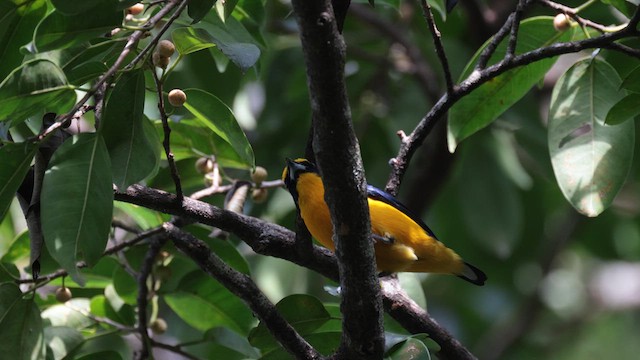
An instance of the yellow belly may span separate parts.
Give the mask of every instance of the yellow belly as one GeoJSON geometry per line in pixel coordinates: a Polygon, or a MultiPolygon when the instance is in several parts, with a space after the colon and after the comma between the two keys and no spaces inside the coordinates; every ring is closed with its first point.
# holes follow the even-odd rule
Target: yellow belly
{"type": "MultiPolygon", "coordinates": [[[[409,217],[394,207],[380,201],[369,199],[369,204],[372,227],[372,233],[392,240],[392,245],[377,241],[375,245],[376,260],[378,270],[384,272],[430,272],[459,274],[463,267],[463,261],[456,253],[434,238],[428,235],[424,229],[409,217]]],[[[303,219],[312,236],[324,246],[334,251],[335,247],[332,239],[333,229],[328,208],[324,200],[324,191],[322,186],[312,186],[299,193],[298,204],[303,219]]]]}

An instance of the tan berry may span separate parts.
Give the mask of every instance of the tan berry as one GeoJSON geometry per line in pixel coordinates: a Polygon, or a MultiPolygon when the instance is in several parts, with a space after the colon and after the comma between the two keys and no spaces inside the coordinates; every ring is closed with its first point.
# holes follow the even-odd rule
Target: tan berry
{"type": "Polygon", "coordinates": [[[143,12],[144,8],[144,5],[140,3],[138,3],[132,6],[127,9],[127,13],[133,15],[137,15],[143,12]]]}
{"type": "Polygon", "coordinates": [[[202,157],[196,160],[195,166],[196,170],[201,174],[205,174],[209,173],[213,171],[213,163],[211,159],[206,157],[202,157]]]}
{"type": "Polygon", "coordinates": [[[72,298],[72,294],[69,288],[65,287],[61,287],[56,290],[55,297],[58,302],[64,303],[68,301],[72,298]]]}
{"type": "Polygon", "coordinates": [[[257,166],[254,171],[251,175],[251,177],[254,182],[255,183],[259,185],[260,184],[267,178],[268,174],[267,170],[263,167],[259,166],[257,166]]]}
{"type": "Polygon", "coordinates": [[[166,69],[170,61],[170,58],[161,56],[158,52],[154,52],[152,56],[153,65],[159,68],[166,69]]]}
{"type": "Polygon", "coordinates": [[[253,190],[251,195],[254,202],[259,204],[265,202],[267,198],[268,194],[268,193],[267,189],[263,188],[259,188],[253,190]]]}
{"type": "Polygon", "coordinates": [[[168,96],[168,100],[171,105],[175,107],[181,107],[185,103],[187,99],[186,95],[182,90],[178,89],[174,89],[169,92],[168,96]]]}
{"type": "Polygon", "coordinates": [[[156,318],[150,325],[150,327],[154,334],[155,334],[159,335],[165,333],[168,327],[168,326],[165,320],[161,318],[156,318]]]}
{"type": "Polygon", "coordinates": [[[156,50],[160,55],[166,57],[170,57],[174,54],[175,50],[175,46],[171,41],[167,40],[161,40],[158,44],[156,50]]]}
{"type": "Polygon", "coordinates": [[[564,31],[568,29],[571,25],[570,20],[568,16],[562,13],[555,15],[553,22],[554,29],[557,31],[564,31]]]}

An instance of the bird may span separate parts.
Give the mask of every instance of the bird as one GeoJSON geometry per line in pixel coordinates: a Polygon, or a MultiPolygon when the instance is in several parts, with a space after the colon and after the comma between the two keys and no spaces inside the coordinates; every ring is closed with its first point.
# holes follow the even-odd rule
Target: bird
{"type": "MultiPolygon", "coordinates": [[[[481,287],[487,279],[485,273],[476,267],[464,261],[457,253],[440,242],[428,226],[417,216],[390,194],[371,185],[367,185],[367,194],[371,225],[372,238],[374,245],[379,276],[400,272],[422,272],[452,274],[481,287]]],[[[333,228],[328,207],[324,199],[324,185],[315,164],[303,158],[292,160],[287,157],[281,180],[292,196],[301,217],[312,236],[328,249],[335,251],[333,240],[333,228]]]]}

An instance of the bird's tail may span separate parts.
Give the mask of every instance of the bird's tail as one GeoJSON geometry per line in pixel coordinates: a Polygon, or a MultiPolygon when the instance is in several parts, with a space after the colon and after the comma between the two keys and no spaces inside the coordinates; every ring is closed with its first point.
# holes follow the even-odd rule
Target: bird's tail
{"type": "Polygon", "coordinates": [[[461,274],[457,274],[457,276],[471,283],[479,286],[483,286],[487,278],[486,274],[482,271],[474,266],[468,263],[464,262],[464,266],[461,274]]]}

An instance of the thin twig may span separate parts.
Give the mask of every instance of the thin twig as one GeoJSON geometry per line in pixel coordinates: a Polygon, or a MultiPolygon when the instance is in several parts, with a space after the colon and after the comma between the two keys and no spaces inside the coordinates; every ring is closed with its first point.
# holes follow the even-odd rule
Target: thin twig
{"type": "Polygon", "coordinates": [[[149,298],[149,289],[147,282],[149,276],[153,268],[153,265],[158,254],[167,240],[167,237],[163,236],[156,239],[152,240],[144,259],[139,272],[138,280],[138,294],[137,298],[138,318],[138,323],[137,330],[141,337],[141,349],[138,355],[140,359],[147,359],[149,355],[149,345],[151,345],[147,322],[147,306],[149,298]]]}
{"type": "Polygon", "coordinates": [[[186,358],[194,360],[199,360],[199,358],[195,356],[190,354],[182,349],[182,346],[178,345],[170,345],[165,343],[159,342],[153,339],[150,339],[150,342],[153,347],[156,347],[164,349],[180,355],[186,358]]]}
{"type": "Polygon", "coordinates": [[[164,106],[163,83],[159,78],[154,67],[153,67],[152,74],[155,83],[158,96],[158,108],[163,126],[164,139],[163,140],[163,146],[168,163],[171,175],[175,186],[178,202],[182,202],[184,196],[183,194],[181,182],[175,162],[173,153],[171,152],[170,141],[170,137],[171,129],[169,125],[169,120],[164,106]]]}
{"type": "MultiPolygon", "coordinates": [[[[160,233],[163,231],[161,227],[159,227],[138,234],[137,236],[129,240],[120,243],[105,250],[102,255],[103,257],[111,255],[128,247],[132,246],[149,237],[160,233]]],[[[60,277],[67,276],[68,274],[66,270],[60,269],[49,274],[38,277],[38,279],[20,279],[16,280],[16,284],[23,284],[34,283],[39,284],[51,281],[60,277]]],[[[80,269],[88,267],[84,261],[80,261],[76,263],[76,267],[80,269]]]]}
{"type": "MultiPolygon", "coordinates": [[[[218,194],[222,194],[226,193],[234,187],[233,183],[228,185],[218,186],[216,187],[212,186],[195,192],[188,197],[198,200],[211,196],[218,194]]],[[[271,180],[269,181],[263,181],[260,186],[260,188],[269,189],[274,188],[278,188],[283,186],[282,180],[271,180]]],[[[256,184],[252,182],[252,188],[257,188],[256,184]]]]}
{"type": "MultiPolygon", "coordinates": [[[[511,61],[503,60],[482,70],[474,70],[470,76],[458,85],[453,93],[444,95],[440,99],[422,119],[406,140],[402,142],[397,156],[391,160],[392,170],[386,188],[389,192],[393,193],[397,190],[407,168],[408,162],[435,125],[458,100],[486,82],[512,69],[544,59],[564,54],[578,52],[586,49],[601,48],[607,48],[625,53],[632,56],[636,56],[638,51],[629,52],[630,48],[622,48],[618,45],[613,45],[616,41],[626,38],[637,38],[640,34],[636,27],[640,21],[640,12],[638,8],[626,28],[616,32],[603,34],[597,37],[577,41],[558,43],[536,49],[513,57],[511,61]]],[[[513,21],[513,13],[506,23],[513,21]]],[[[503,25],[502,31],[506,28],[503,25]]]]}
{"type": "Polygon", "coordinates": [[[514,19],[512,22],[511,28],[510,35],[504,59],[508,62],[512,60],[516,50],[518,34],[519,27],[525,7],[530,3],[529,0],[519,0],[515,11],[514,12],[514,19]]]}
{"type": "Polygon", "coordinates": [[[577,15],[576,8],[572,8],[549,0],[535,0],[541,5],[552,9],[569,16],[581,25],[595,29],[601,33],[610,32],[610,28],[606,26],[581,17],[577,15]]]}
{"type": "MultiPolygon", "coordinates": [[[[139,53],[125,68],[125,70],[129,70],[133,68],[146,54],[150,49],[154,48],[159,41],[161,37],[178,17],[179,17],[189,2],[189,0],[182,0],[180,4],[172,15],[163,26],[158,33],[139,53]]],[[[171,0],[170,3],[174,6],[179,0],[171,0]]],[[[144,27],[148,26],[145,23],[144,27]]]]}
{"type": "Polygon", "coordinates": [[[447,93],[452,93],[454,86],[448,61],[442,42],[441,35],[439,31],[436,26],[431,8],[426,0],[421,0],[423,16],[425,18],[432,36],[436,52],[444,72],[445,80],[446,81],[447,93]]]}
{"type": "MultiPolygon", "coordinates": [[[[98,80],[84,96],[75,105],[68,113],[60,117],[58,121],[52,125],[43,132],[37,136],[37,140],[41,140],[49,134],[59,128],[70,119],[75,116],[76,112],[87,102],[104,83],[120,69],[120,67],[126,58],[146,32],[146,30],[137,30],[130,35],[121,53],[113,64],[98,80]]],[[[144,26],[144,28],[153,27],[158,22],[175,7],[176,3],[174,1],[170,2],[148,21],[144,26]]],[[[183,4],[188,2],[188,0],[183,0],[183,4]]]]}

